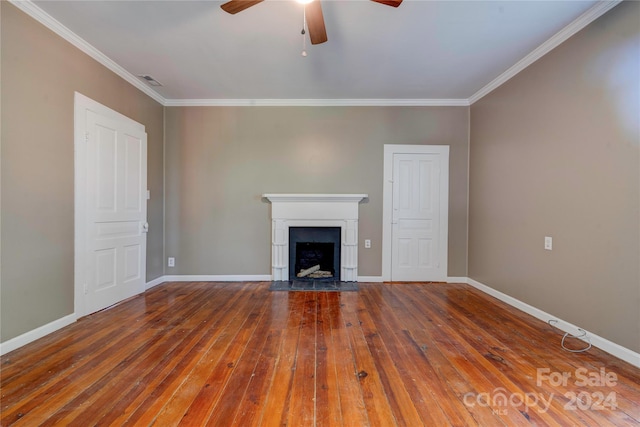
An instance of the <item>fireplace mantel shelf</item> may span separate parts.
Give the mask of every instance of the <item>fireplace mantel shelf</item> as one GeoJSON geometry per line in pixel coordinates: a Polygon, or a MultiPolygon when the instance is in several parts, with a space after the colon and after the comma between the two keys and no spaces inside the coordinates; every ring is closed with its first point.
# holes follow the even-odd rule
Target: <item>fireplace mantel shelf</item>
{"type": "Polygon", "coordinates": [[[271,203],[278,202],[345,202],[358,203],[363,199],[368,197],[368,194],[263,194],[262,197],[268,199],[271,203]]]}

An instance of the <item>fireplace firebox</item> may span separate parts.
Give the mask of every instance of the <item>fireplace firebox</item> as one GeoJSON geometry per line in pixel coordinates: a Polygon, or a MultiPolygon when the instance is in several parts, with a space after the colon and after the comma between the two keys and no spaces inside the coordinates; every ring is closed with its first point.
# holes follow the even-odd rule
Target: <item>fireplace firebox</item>
{"type": "Polygon", "coordinates": [[[289,280],[340,280],[340,267],[341,255],[340,251],[341,243],[341,227],[289,227],[289,265],[294,267],[289,269],[289,280]]]}

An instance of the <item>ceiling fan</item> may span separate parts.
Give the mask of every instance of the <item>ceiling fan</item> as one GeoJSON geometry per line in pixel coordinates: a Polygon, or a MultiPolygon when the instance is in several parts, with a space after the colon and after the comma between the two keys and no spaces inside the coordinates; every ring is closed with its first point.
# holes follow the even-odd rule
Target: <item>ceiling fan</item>
{"type": "MultiPolygon", "coordinates": [[[[310,38],[312,44],[319,44],[327,41],[327,37],[320,0],[307,0],[305,5],[306,22],[310,38]]],[[[231,0],[221,5],[223,10],[231,14],[235,14],[259,3],[265,0],[231,0]]],[[[370,0],[372,1],[394,7],[398,7],[403,0],[370,0]]]]}

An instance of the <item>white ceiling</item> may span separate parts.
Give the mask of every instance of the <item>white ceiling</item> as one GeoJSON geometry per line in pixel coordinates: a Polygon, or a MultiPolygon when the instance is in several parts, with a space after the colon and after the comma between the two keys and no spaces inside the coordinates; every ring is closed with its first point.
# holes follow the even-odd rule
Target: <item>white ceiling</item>
{"type": "Polygon", "coordinates": [[[45,1],[33,2],[30,7],[52,17],[85,42],[132,75],[149,74],[162,83],[163,87],[153,88],[165,104],[243,100],[394,100],[416,101],[469,102],[508,70],[528,55],[533,61],[536,48],[564,34],[564,38],[593,18],[595,9],[602,8],[602,3],[595,1],[429,1],[404,0],[398,9],[365,0],[324,0],[322,4],[328,37],[327,43],[312,46],[307,42],[308,57],[301,56],[303,7],[292,1],[266,1],[235,15],[220,10],[221,1],[45,1]]]}

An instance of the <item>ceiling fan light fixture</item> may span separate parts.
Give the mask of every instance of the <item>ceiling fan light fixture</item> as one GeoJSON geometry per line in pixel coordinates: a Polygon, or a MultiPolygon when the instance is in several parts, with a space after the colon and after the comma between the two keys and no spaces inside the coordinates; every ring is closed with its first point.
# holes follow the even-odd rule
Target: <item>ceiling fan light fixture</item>
{"type": "Polygon", "coordinates": [[[307,57],[306,46],[306,40],[305,36],[306,32],[305,28],[306,26],[306,6],[303,10],[303,20],[301,33],[302,37],[302,43],[303,49],[301,54],[303,57],[307,57]]]}
{"type": "MultiPolygon", "coordinates": [[[[311,43],[314,45],[323,43],[327,41],[326,29],[320,0],[296,0],[300,3],[304,5],[304,10],[306,15],[305,19],[311,43]]],[[[225,11],[231,14],[235,14],[264,1],[265,0],[229,0],[220,6],[225,11]]],[[[399,6],[403,0],[373,0],[371,1],[395,7],[399,6]]]]}

